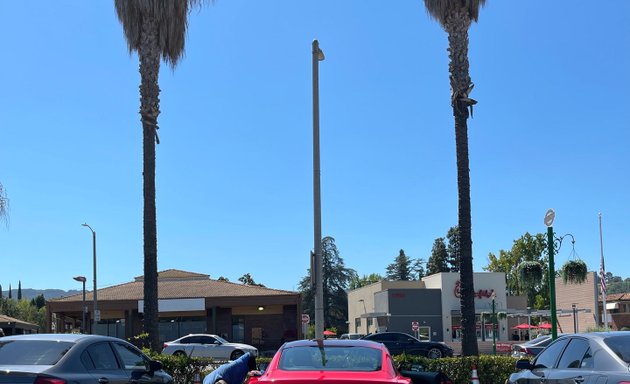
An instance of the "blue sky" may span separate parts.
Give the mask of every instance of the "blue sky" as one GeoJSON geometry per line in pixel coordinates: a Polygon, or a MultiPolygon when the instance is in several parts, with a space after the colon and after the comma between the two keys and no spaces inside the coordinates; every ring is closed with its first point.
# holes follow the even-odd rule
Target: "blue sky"
{"type": "MultiPolygon", "coordinates": [[[[309,251],[313,248],[311,42],[317,37],[327,59],[320,64],[322,233],[334,237],[347,266],[362,274],[383,273],[402,248],[411,258],[429,258],[433,241],[457,223],[457,207],[454,126],[449,98],[447,34],[426,14],[422,0],[387,2],[368,0],[269,1],[219,0],[192,11],[185,56],[175,71],[164,65],[161,70],[160,144],[157,150],[158,270],[173,268],[227,277],[233,282],[245,273],[271,288],[294,290],[307,271],[309,251]]],[[[627,26],[630,2],[615,0],[598,3],[567,1],[489,1],[470,31],[470,73],[476,88],[471,96],[479,101],[469,125],[474,270],[486,266],[488,253],[511,248],[513,240],[526,233],[544,232],[543,216],[548,208],[556,209],[555,231],[575,235],[575,250],[593,271],[599,268],[600,250],[598,212],[602,212],[606,270],[626,278],[629,234],[630,145],[630,30],[627,26]]],[[[139,119],[139,79],[137,55],[129,55],[112,1],[0,2],[0,26],[4,47],[0,70],[0,177],[10,199],[10,222],[0,229],[0,285],[7,287],[79,289],[72,277],[85,274],[92,285],[91,235],[80,223],[87,222],[97,231],[98,286],[124,283],[143,273],[142,232],[141,125],[139,119]]],[[[571,244],[565,244],[556,259],[559,266],[569,258],[571,244]]]]}

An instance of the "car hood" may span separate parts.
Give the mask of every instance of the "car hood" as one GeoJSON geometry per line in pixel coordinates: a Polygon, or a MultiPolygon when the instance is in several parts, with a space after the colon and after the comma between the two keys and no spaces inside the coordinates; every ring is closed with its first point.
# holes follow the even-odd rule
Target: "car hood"
{"type": "Polygon", "coordinates": [[[256,348],[250,345],[238,343],[233,343],[229,342],[231,343],[224,343],[223,345],[245,350],[257,350],[256,348]]]}

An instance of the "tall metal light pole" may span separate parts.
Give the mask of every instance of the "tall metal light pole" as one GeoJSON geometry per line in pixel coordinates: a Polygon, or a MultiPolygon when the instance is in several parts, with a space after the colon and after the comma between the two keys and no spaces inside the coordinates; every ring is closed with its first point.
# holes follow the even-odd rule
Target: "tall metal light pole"
{"type": "Polygon", "coordinates": [[[325,60],[323,52],[319,47],[318,39],[312,42],[312,60],[313,116],[313,177],[314,199],[314,229],[315,271],[310,271],[316,275],[315,284],[315,339],[323,339],[324,321],[323,284],[323,270],[321,242],[322,242],[321,227],[321,199],[320,176],[319,116],[319,61],[325,60]]]}
{"type": "Polygon", "coordinates": [[[549,209],[545,215],[544,222],[547,227],[547,237],[549,260],[549,266],[548,270],[550,303],[550,307],[552,327],[552,338],[554,341],[557,337],[557,319],[555,293],[555,276],[554,253],[554,233],[552,224],[555,218],[555,213],[553,209],[549,209]]]}
{"type": "Polygon", "coordinates": [[[85,299],[86,301],[86,289],[85,291],[86,280],[87,280],[85,276],[77,276],[72,278],[76,281],[82,282],[82,314],[81,333],[85,333],[86,329],[85,324],[86,326],[86,315],[87,309],[85,299]]]}
{"type": "Polygon", "coordinates": [[[81,224],[81,225],[88,228],[92,233],[93,247],[93,323],[91,331],[93,335],[95,332],[97,323],[100,319],[100,313],[97,308],[97,273],[96,250],[96,232],[86,223],[81,224]]]}
{"type": "Polygon", "coordinates": [[[496,292],[493,292],[491,296],[492,302],[492,337],[493,355],[496,355],[496,336],[495,334],[498,327],[497,328],[496,321],[496,308],[495,304],[496,296],[496,292]]]}

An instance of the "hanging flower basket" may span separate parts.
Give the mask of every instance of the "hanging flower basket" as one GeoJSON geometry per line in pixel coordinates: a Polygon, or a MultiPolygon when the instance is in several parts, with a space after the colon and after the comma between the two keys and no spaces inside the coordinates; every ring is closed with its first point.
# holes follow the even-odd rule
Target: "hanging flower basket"
{"type": "Polygon", "coordinates": [[[540,283],[542,279],[543,275],[543,269],[542,265],[538,262],[534,261],[523,261],[519,266],[519,272],[520,278],[523,284],[530,287],[540,283]]]}
{"type": "Polygon", "coordinates": [[[497,314],[498,318],[502,320],[507,318],[507,313],[505,312],[498,312],[497,314]]]}
{"type": "Polygon", "coordinates": [[[566,284],[568,283],[581,284],[585,282],[587,277],[587,272],[588,272],[586,263],[584,261],[577,259],[579,260],[569,260],[562,266],[561,271],[562,278],[564,283],[566,284]]]}

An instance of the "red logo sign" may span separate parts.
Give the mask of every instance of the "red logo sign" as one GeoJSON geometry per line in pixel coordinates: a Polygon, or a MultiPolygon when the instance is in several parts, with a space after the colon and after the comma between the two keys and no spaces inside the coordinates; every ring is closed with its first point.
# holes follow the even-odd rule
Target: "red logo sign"
{"type": "MultiPolygon", "coordinates": [[[[492,290],[479,290],[473,294],[475,297],[480,299],[483,298],[491,298],[494,293],[494,289],[490,289],[492,290]]],[[[454,292],[455,297],[460,298],[461,298],[461,281],[458,280],[455,285],[454,292]]]]}

